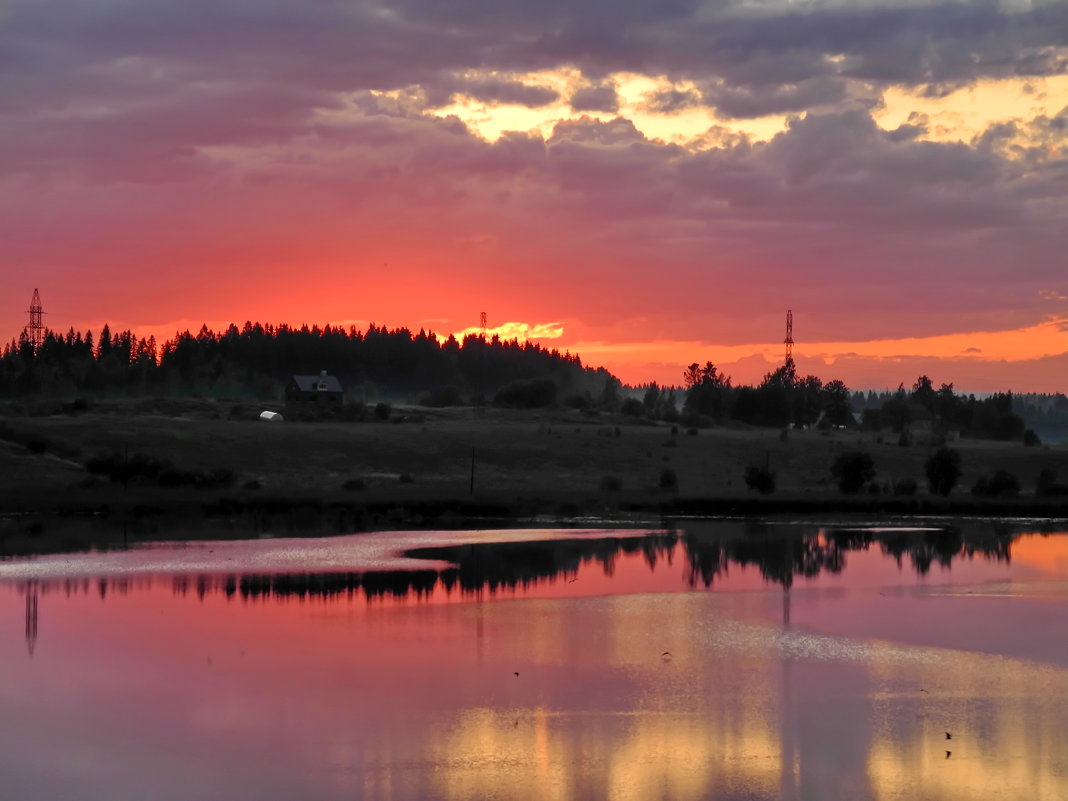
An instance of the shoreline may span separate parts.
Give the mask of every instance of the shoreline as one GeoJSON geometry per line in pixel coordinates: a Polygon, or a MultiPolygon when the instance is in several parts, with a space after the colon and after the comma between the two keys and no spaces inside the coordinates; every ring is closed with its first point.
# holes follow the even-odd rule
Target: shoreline
{"type": "Polygon", "coordinates": [[[670,528],[674,521],[707,519],[756,521],[798,516],[817,522],[839,516],[863,520],[963,522],[979,520],[1008,523],[1034,521],[1039,531],[1068,526],[1068,505],[1063,498],[1023,498],[997,499],[966,497],[797,497],[663,498],[612,504],[560,494],[553,497],[449,499],[445,498],[355,499],[333,495],[276,497],[223,494],[208,498],[202,494],[182,493],[183,497],[157,498],[110,498],[96,505],[63,503],[46,507],[0,502],[0,558],[124,547],[138,542],[219,539],[252,539],[278,536],[315,537],[403,530],[544,527],[574,528],[591,526],[670,528]]]}
{"type": "Polygon", "coordinates": [[[470,410],[420,411],[389,422],[273,424],[206,417],[95,413],[5,420],[0,445],[0,555],[80,549],[149,538],[201,538],[209,531],[231,537],[278,533],[314,535],[409,528],[582,524],[591,519],[655,522],[676,517],[746,518],[831,515],[1068,520],[1068,495],[1035,495],[1043,471],[1062,483],[1068,476],[1068,446],[1027,447],[1015,442],[961,440],[952,446],[961,453],[962,475],[951,496],[929,495],[923,471],[937,443],[901,446],[875,433],[852,430],[790,431],[736,428],[686,429],[616,417],[597,417],[561,411],[549,415],[489,410],[479,416],[470,410]],[[857,451],[871,454],[876,472],[870,493],[841,494],[830,468],[841,455],[857,451]],[[1016,478],[1021,493],[1015,497],[977,497],[968,490],[1001,469],[1016,478]],[[760,495],[746,487],[746,469],[755,465],[769,469],[776,479],[774,493],[760,495]]]}

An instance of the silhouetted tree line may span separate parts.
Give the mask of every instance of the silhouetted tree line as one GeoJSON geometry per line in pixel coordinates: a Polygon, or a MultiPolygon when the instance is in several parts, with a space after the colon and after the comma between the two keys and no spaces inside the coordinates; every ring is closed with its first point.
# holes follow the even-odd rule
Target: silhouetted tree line
{"type": "MultiPolygon", "coordinates": [[[[955,430],[964,435],[1001,440],[1023,439],[1027,430],[1024,421],[1014,411],[1014,397],[1011,392],[997,393],[982,398],[955,394],[952,383],[943,383],[936,390],[932,379],[922,374],[908,391],[902,384],[894,393],[884,393],[876,405],[865,403],[862,413],[862,427],[872,430],[889,429],[899,434],[916,422],[928,421],[932,428],[944,432],[955,430]]],[[[1036,440],[1027,444],[1038,444],[1036,440]]]]}
{"type": "MultiPolygon", "coordinates": [[[[917,401],[928,412],[942,413],[949,412],[952,417],[954,403],[946,401],[952,396],[956,398],[957,423],[965,424],[970,423],[970,415],[962,412],[959,403],[968,406],[977,401],[974,395],[953,396],[953,384],[943,384],[935,391],[932,381],[926,376],[921,376],[909,391],[902,385],[895,391],[869,392],[853,392],[851,400],[855,410],[862,413],[870,409],[881,409],[890,400],[899,406],[889,419],[893,424],[903,420],[908,415],[899,408],[903,399],[906,405],[917,401]]],[[[1037,393],[1004,393],[1011,396],[1011,411],[1022,419],[1026,427],[1037,429],[1068,429],[1068,397],[1062,393],[1049,394],[1037,393]]],[[[1004,406],[1004,399],[999,402],[1004,406]]]]}
{"type": "Polygon", "coordinates": [[[699,422],[705,420],[720,423],[733,420],[751,425],[781,427],[792,425],[801,427],[819,424],[827,427],[854,425],[849,390],[841,380],[832,380],[825,384],[816,375],[798,376],[793,360],[788,360],[784,365],[767,374],[759,385],[733,387],[729,377],[721,374],[713,363],[707,361],[704,366],[693,363],[684,372],[684,380],[687,388],[684,405],[684,416],[687,421],[699,422]]]}
{"type": "Polygon", "coordinates": [[[160,345],[152,338],[139,338],[129,331],[112,333],[106,325],[99,335],[70,331],[65,335],[50,331],[36,350],[25,336],[7,345],[0,356],[0,398],[48,397],[59,398],[155,395],[278,398],[285,381],[293,374],[317,374],[323,369],[339,377],[353,400],[395,395],[442,406],[496,396],[503,405],[547,405],[570,396],[593,399],[614,379],[606,370],[585,368],[577,356],[535,344],[469,335],[460,342],[451,337],[441,343],[431,332],[370,326],[365,331],[337,326],[291,327],[246,322],[243,328],[232,325],[219,334],[204,327],[195,335],[187,331],[160,345]]]}
{"type": "MultiPolygon", "coordinates": [[[[851,393],[842,380],[824,382],[815,375],[799,376],[794,361],[790,360],[770,373],[756,386],[732,386],[730,377],[721,374],[712,362],[690,364],[683,376],[687,388],[683,409],[685,421],[722,423],[732,421],[761,426],[857,426],[854,409],[861,413],[860,426],[868,430],[880,431],[886,429],[902,435],[913,423],[928,422],[933,433],[945,434],[952,430],[968,436],[1005,440],[1022,439],[1027,444],[1039,444],[1039,439],[1015,411],[1020,405],[1012,392],[998,393],[982,398],[955,394],[952,384],[942,384],[937,390],[927,375],[920,376],[909,391],[902,384],[894,393],[851,393]]],[[[1042,413],[1053,423],[1061,412],[1068,421],[1068,398],[1061,403],[1062,396],[1032,396],[1025,406],[1035,415],[1042,413]]]]}

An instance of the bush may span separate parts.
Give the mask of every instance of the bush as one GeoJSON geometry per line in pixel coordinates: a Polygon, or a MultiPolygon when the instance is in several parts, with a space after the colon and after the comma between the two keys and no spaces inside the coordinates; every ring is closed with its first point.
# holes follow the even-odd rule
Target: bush
{"type": "Polygon", "coordinates": [[[374,412],[375,419],[381,421],[388,421],[391,415],[391,405],[384,402],[380,402],[375,405],[374,412]]]}
{"type": "Polygon", "coordinates": [[[673,468],[666,467],[660,472],[659,483],[659,489],[673,492],[677,490],[678,484],[677,474],[673,468]]]}
{"type": "Polygon", "coordinates": [[[839,454],[831,465],[830,470],[839,488],[843,493],[854,494],[875,477],[874,461],[869,453],[860,451],[848,451],[839,454]]]}
{"type": "Polygon", "coordinates": [[[194,486],[200,489],[219,489],[232,487],[236,480],[236,474],[232,469],[224,467],[218,467],[205,471],[196,471],[194,474],[194,486]]]}
{"type": "Polygon", "coordinates": [[[398,477],[399,482],[402,483],[409,484],[414,483],[413,477],[408,473],[401,473],[398,477]]]}
{"type": "Polygon", "coordinates": [[[230,468],[220,467],[204,470],[181,470],[168,460],[154,458],[142,453],[135,453],[128,457],[116,452],[95,455],[84,463],[90,474],[106,476],[111,482],[127,484],[131,479],[141,479],[155,483],[164,488],[184,487],[188,486],[203,489],[215,489],[232,487],[236,481],[236,474],[230,468]]]}
{"type": "Polygon", "coordinates": [[[1018,479],[1006,470],[998,470],[989,478],[983,476],[976,481],[971,490],[972,494],[978,497],[1014,497],[1020,493],[1020,484],[1018,479]]]}
{"type": "Polygon", "coordinates": [[[757,465],[750,465],[745,468],[744,479],[746,484],[749,489],[757,491],[763,494],[769,494],[775,491],[776,483],[776,478],[774,473],[767,468],[757,465]]]}
{"type": "Polygon", "coordinates": [[[494,396],[494,405],[515,408],[544,408],[552,405],[556,402],[557,388],[556,383],[550,378],[539,378],[535,379],[514,381],[501,388],[494,396]]]}
{"type": "Polygon", "coordinates": [[[1041,445],[1041,440],[1035,431],[1031,429],[1026,429],[1023,434],[1022,440],[1024,447],[1036,447],[1041,445]]]}
{"type": "Polygon", "coordinates": [[[918,483],[915,479],[909,478],[904,478],[893,483],[893,494],[899,496],[910,496],[916,494],[918,487],[918,483]]]}
{"type": "Polygon", "coordinates": [[[342,485],[342,489],[348,491],[359,491],[365,489],[366,485],[364,480],[359,478],[353,478],[345,481],[342,485]]]}
{"type": "Polygon", "coordinates": [[[944,496],[948,496],[959,481],[962,473],[961,466],[961,458],[960,453],[950,448],[942,447],[925,461],[925,473],[931,493],[944,496]]]}
{"type": "Polygon", "coordinates": [[[646,413],[646,409],[642,401],[636,398],[628,398],[624,399],[620,408],[621,413],[626,416],[637,417],[644,417],[646,413]]]}
{"type": "Polygon", "coordinates": [[[39,455],[45,453],[48,449],[48,443],[45,439],[37,437],[32,437],[26,443],[26,447],[29,452],[39,455]]]}

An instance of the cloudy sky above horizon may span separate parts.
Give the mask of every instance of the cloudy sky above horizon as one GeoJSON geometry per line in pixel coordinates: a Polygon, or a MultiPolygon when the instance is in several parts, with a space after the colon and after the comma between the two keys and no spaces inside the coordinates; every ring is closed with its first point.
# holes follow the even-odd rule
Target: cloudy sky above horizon
{"type": "Polygon", "coordinates": [[[530,336],[612,370],[627,382],[679,383],[683,364],[713,360],[739,383],[757,380],[781,360],[785,310],[793,308],[799,368],[861,388],[906,385],[922,372],[971,390],[1066,391],[1068,375],[1068,1],[943,2],[919,0],[482,0],[357,2],[98,0],[3,0],[0,6],[0,216],[5,284],[0,327],[5,342],[19,334],[34,286],[40,287],[50,327],[98,330],[103,323],[157,336],[244,320],[402,326],[448,334],[474,327],[485,310],[491,330],[530,336]]]}

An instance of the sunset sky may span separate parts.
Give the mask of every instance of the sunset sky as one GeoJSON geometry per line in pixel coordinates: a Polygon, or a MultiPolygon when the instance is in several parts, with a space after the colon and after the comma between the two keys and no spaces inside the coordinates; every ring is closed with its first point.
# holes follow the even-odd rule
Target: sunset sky
{"type": "Polygon", "coordinates": [[[1068,4],[1062,0],[615,0],[396,0],[337,2],[330,0],[6,0],[0,7],[0,340],[18,337],[34,287],[40,288],[49,327],[99,330],[103,323],[166,339],[179,329],[256,321],[403,326],[446,334],[476,327],[484,310],[491,330],[575,352],[630,382],[680,383],[684,364],[712,360],[737,383],[753,382],[781,362],[786,309],[793,309],[798,369],[859,388],[895,387],[924,373],[965,390],[1068,391],[1068,4]]]}

